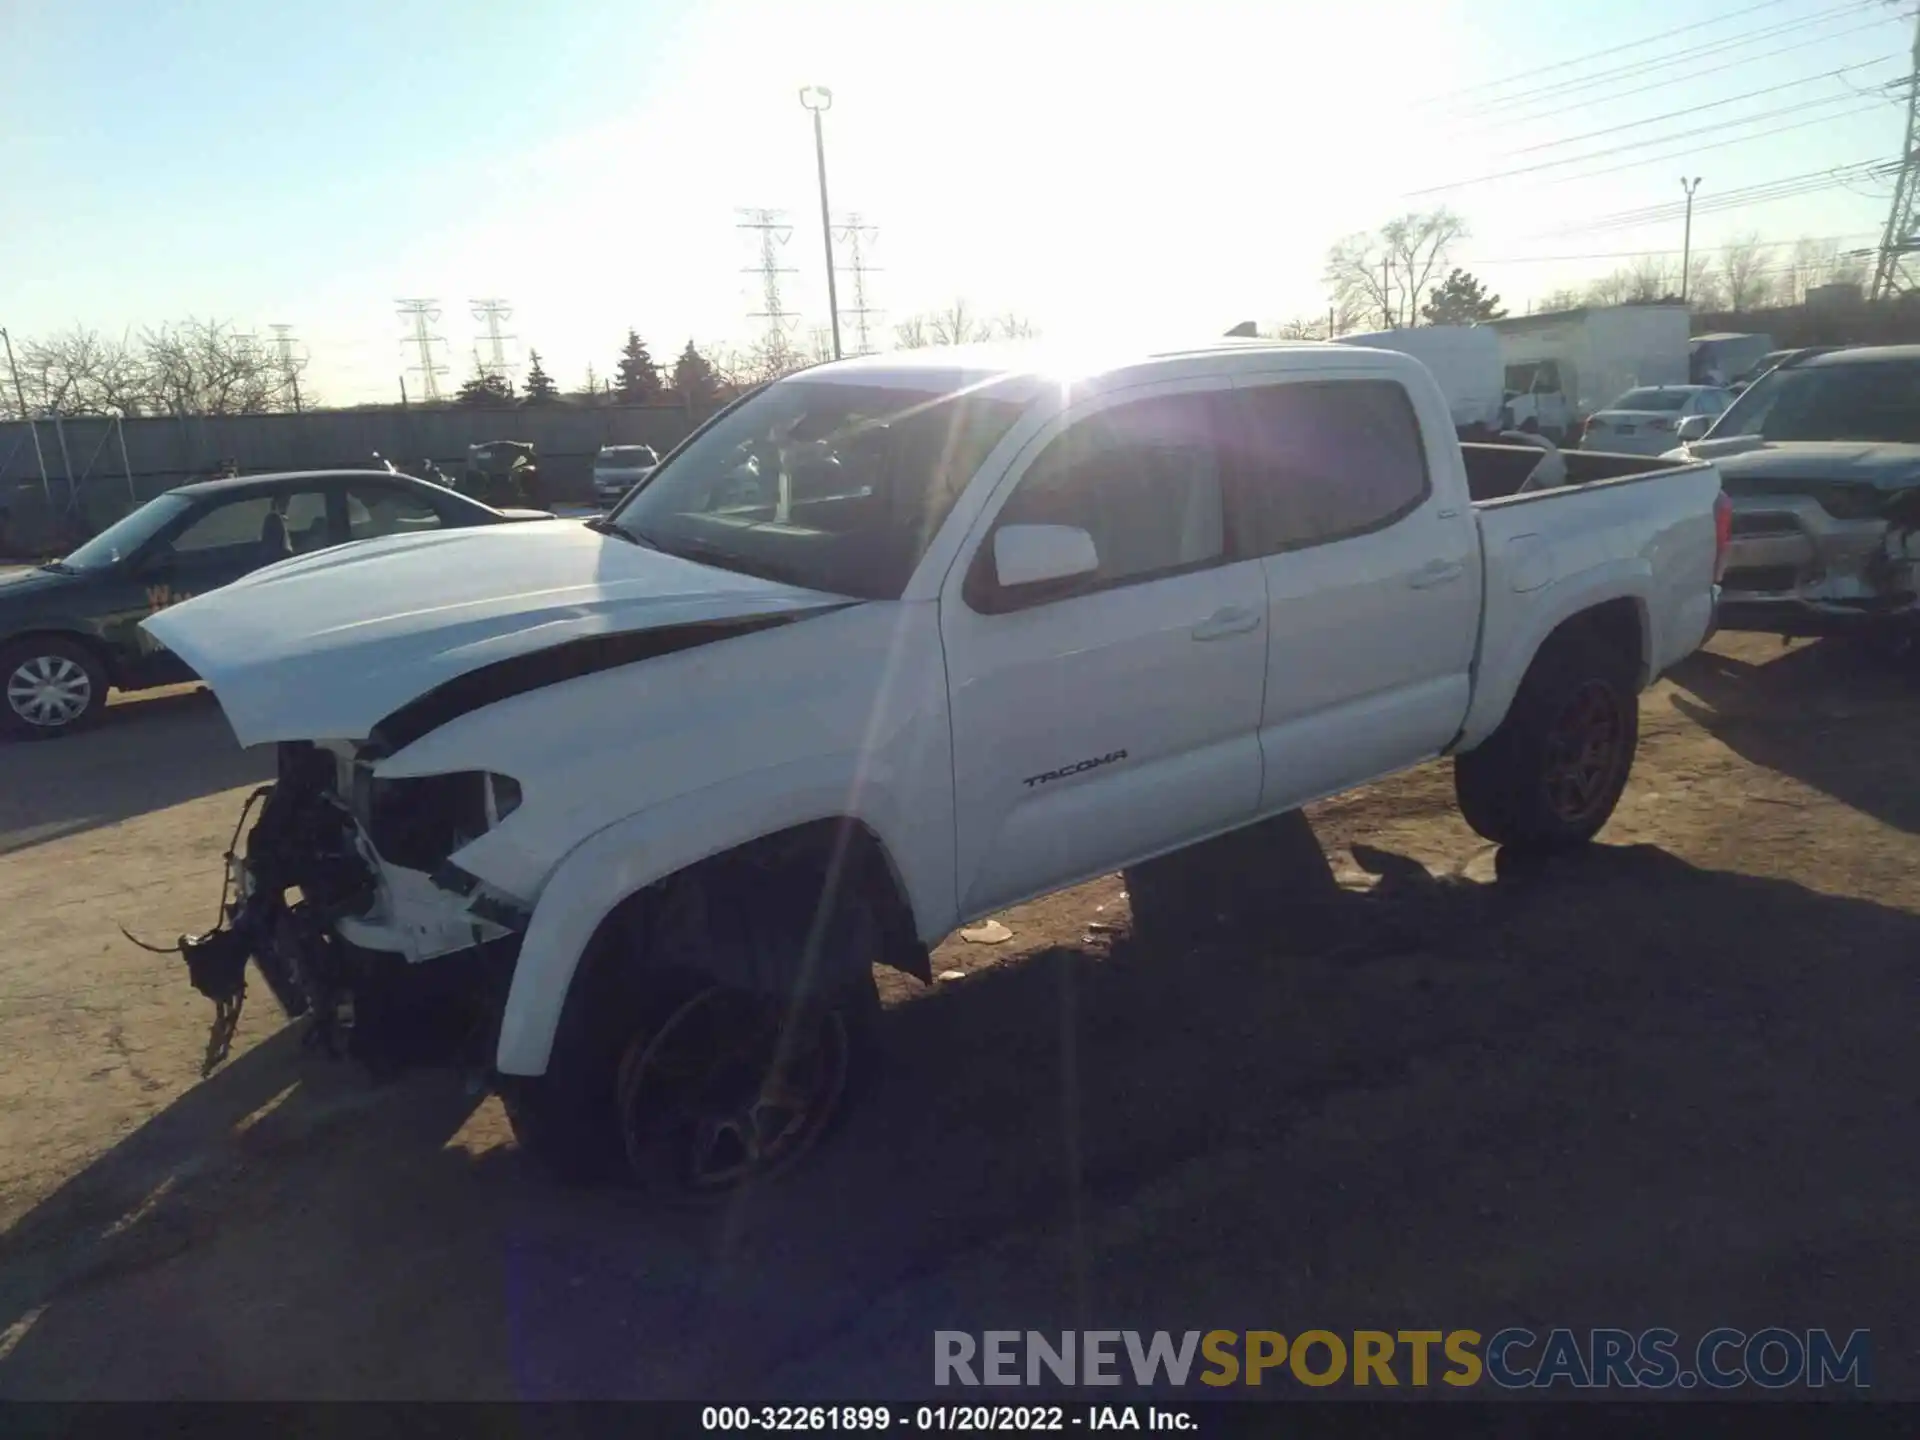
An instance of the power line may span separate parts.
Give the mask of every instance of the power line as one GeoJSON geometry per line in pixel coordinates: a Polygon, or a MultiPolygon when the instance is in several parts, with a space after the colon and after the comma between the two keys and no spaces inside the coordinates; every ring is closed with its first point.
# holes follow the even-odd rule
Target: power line
{"type": "Polygon", "coordinates": [[[877,269],[866,262],[865,247],[878,232],[877,227],[863,223],[860,214],[849,214],[836,230],[836,237],[845,247],[849,262],[844,268],[851,273],[853,308],[842,312],[853,317],[859,355],[872,353],[869,334],[871,317],[884,313],[870,306],[867,300],[866,277],[877,269]]]}
{"type": "Polygon", "coordinates": [[[295,358],[295,341],[290,324],[276,323],[270,325],[283,379],[290,392],[296,414],[303,412],[303,404],[299,384],[299,376],[307,362],[304,358],[295,358]]]}
{"type": "Polygon", "coordinates": [[[403,343],[415,345],[420,363],[409,368],[409,372],[421,375],[423,403],[432,403],[442,399],[438,379],[448,373],[447,366],[436,362],[432,346],[445,343],[444,337],[430,332],[428,326],[442,316],[438,301],[434,299],[404,299],[397,302],[399,317],[412,322],[413,332],[403,343]]]}
{"type": "Polygon", "coordinates": [[[1912,53],[1913,64],[1907,87],[1905,129],[1899,170],[1870,290],[1870,297],[1877,300],[1915,289],[1906,257],[1920,249],[1920,15],[1917,15],[1912,53]]]}
{"type": "MultiPolygon", "coordinates": [[[[1690,68],[1685,78],[1690,86],[1707,76],[1742,68],[1783,54],[1804,52],[1807,47],[1806,39],[1797,38],[1790,43],[1749,56],[1712,66],[1690,68]]],[[[1484,123],[1507,128],[1563,113],[1565,105],[1549,100],[1530,114],[1489,116],[1484,123]]],[[[1658,90],[1670,91],[1675,83],[1672,77],[1663,77],[1648,84],[1589,98],[1583,104],[1611,104],[1624,99],[1658,90]]],[[[1819,38],[1829,41],[1878,27],[1883,21],[1877,18],[1867,24],[1819,38]]]]}
{"type": "MultiPolygon", "coordinates": [[[[1695,214],[1718,213],[1815,192],[1897,170],[1899,161],[1868,160],[1768,181],[1722,193],[1694,203],[1695,214]]],[[[1536,238],[1635,228],[1681,218],[1685,209],[1684,203],[1677,201],[1604,215],[1571,223],[1550,231],[1536,232],[1536,238]]]]}
{"type": "Polygon", "coordinates": [[[469,300],[471,316],[476,320],[484,323],[490,369],[482,365],[476,350],[476,369],[512,381],[516,367],[507,358],[505,342],[519,337],[501,331],[501,324],[511,318],[513,311],[508,302],[495,298],[469,300]]]}
{"type": "MultiPolygon", "coordinates": [[[[1525,155],[1706,111],[1742,101],[1842,76],[1851,71],[1879,65],[1900,57],[1887,55],[1816,75],[1812,75],[1713,101],[1550,141],[1543,142],[1505,153],[1513,155],[1525,155]]],[[[1867,98],[1866,93],[1854,89],[1852,98],[1867,98]]]]}
{"type": "Polygon", "coordinates": [[[782,277],[796,273],[793,268],[780,266],[778,247],[790,241],[792,229],[784,220],[784,211],[764,208],[747,208],[738,212],[745,217],[735,228],[757,235],[758,263],[742,272],[759,276],[761,310],[750,313],[749,318],[765,321],[762,358],[770,370],[788,369],[793,359],[793,348],[789,337],[798,317],[785,309],[781,291],[782,277]]]}
{"type": "MultiPolygon", "coordinates": [[[[1859,97],[1848,93],[1800,103],[1691,129],[1623,143],[1585,154],[1544,161],[1406,192],[1410,196],[1421,196],[1540,173],[1651,146],[1665,145],[1760,121],[1825,108],[1836,103],[1858,102],[1859,97]]],[[[1712,145],[1689,146],[1683,153],[1689,154],[1748,141],[1837,118],[1879,108],[1876,104],[1861,106],[1797,125],[1784,126],[1712,145]]],[[[1642,160],[1560,179],[1583,179],[1650,162],[1642,160]]]]}
{"type": "MultiPolygon", "coordinates": [[[[1680,255],[1682,251],[1676,248],[1663,249],[1573,254],[1504,257],[1477,257],[1453,262],[1464,268],[1592,260],[1648,258],[1680,255]]],[[[1797,238],[1793,243],[1801,243],[1801,238],[1820,244],[1870,238],[1880,232],[1854,232],[1846,235],[1797,238]]],[[[1705,247],[1696,245],[1691,248],[1694,255],[1716,253],[1743,248],[1744,242],[1737,242],[1728,245],[1705,247]]]]}
{"type": "Polygon", "coordinates": [[[1790,49],[1801,50],[1814,38],[1832,40],[1885,24],[1885,14],[1841,32],[1815,37],[1811,30],[1879,7],[1879,0],[1855,0],[1819,15],[1769,26],[1738,36],[1670,53],[1657,59],[1643,61],[1490,99],[1468,108],[1465,113],[1486,115],[1550,98],[1559,98],[1678,67],[1688,67],[1690,79],[1694,62],[1791,34],[1796,38],[1790,49]]]}
{"type": "Polygon", "coordinates": [[[1585,64],[1599,58],[1667,41],[1678,35],[1734,20],[1787,2],[1787,0],[1762,0],[1758,4],[1637,39],[1532,69],[1523,77],[1505,77],[1433,96],[1420,104],[1439,103],[1511,83],[1516,79],[1531,80],[1542,74],[1585,64]]]}

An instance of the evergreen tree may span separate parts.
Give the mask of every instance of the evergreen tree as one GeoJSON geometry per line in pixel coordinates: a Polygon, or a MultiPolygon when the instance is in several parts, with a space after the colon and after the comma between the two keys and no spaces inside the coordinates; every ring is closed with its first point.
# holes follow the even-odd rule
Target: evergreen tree
{"type": "Polygon", "coordinates": [[[1500,304],[1500,296],[1487,294],[1482,283],[1468,272],[1455,267],[1422,308],[1422,315],[1430,325],[1468,325],[1503,318],[1506,313],[1500,304]]]}
{"type": "Polygon", "coordinates": [[[690,338],[675,363],[673,371],[673,387],[685,404],[697,409],[707,409],[717,402],[721,388],[719,376],[711,362],[699,352],[690,338]]]}
{"type": "Polygon", "coordinates": [[[456,397],[459,404],[477,407],[510,405],[514,398],[512,385],[505,377],[476,368],[475,374],[460,387],[456,397]]]}
{"type": "Polygon", "coordinates": [[[663,388],[659,373],[644,343],[631,328],[617,365],[614,389],[616,398],[627,403],[646,403],[658,398],[663,388]]]}
{"type": "Polygon", "coordinates": [[[559,397],[558,389],[551,377],[544,370],[537,350],[529,350],[530,365],[524,382],[523,403],[530,406],[553,404],[559,397]]]}

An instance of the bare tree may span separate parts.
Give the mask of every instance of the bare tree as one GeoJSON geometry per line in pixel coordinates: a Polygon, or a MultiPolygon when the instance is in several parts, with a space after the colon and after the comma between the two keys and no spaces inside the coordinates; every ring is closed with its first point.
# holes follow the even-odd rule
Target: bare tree
{"type": "Polygon", "coordinates": [[[143,332],[140,341],[146,363],[148,392],[154,409],[164,413],[220,415],[262,413],[291,407],[287,376],[275,355],[252,335],[238,332],[230,322],[189,320],[143,332]]]}
{"type": "Polygon", "coordinates": [[[1763,244],[1757,234],[1750,234],[1723,249],[1719,270],[1725,291],[1725,302],[1731,311],[1742,312],[1765,305],[1772,296],[1775,278],[1768,272],[1772,250],[1763,244]]]}
{"type": "Polygon", "coordinates": [[[1008,311],[989,323],[988,328],[993,338],[1004,340],[1021,340],[1035,338],[1038,333],[1036,326],[1028,319],[1013,311],[1008,311]]]}
{"type": "Polygon", "coordinates": [[[1377,234],[1352,235],[1336,243],[1329,252],[1324,277],[1337,306],[1381,316],[1383,329],[1418,325],[1423,297],[1445,275],[1451,246],[1468,235],[1465,223],[1445,207],[1430,213],[1411,212],[1387,223],[1377,234]]]}
{"type": "Polygon", "coordinates": [[[928,336],[928,327],[924,318],[915,315],[895,326],[895,338],[897,348],[906,349],[926,348],[933,343],[928,336]]]}
{"type": "Polygon", "coordinates": [[[1575,309],[1589,302],[1589,293],[1567,287],[1561,287],[1536,298],[1533,304],[1531,313],[1551,313],[1575,309]]]}
{"type": "MultiPolygon", "coordinates": [[[[1359,233],[1337,242],[1328,253],[1324,277],[1337,307],[1377,318],[1380,329],[1397,329],[1399,315],[1389,261],[1381,252],[1377,237],[1359,233]]],[[[1360,322],[1364,325],[1373,323],[1372,318],[1360,322]]]]}
{"type": "Polygon", "coordinates": [[[977,319],[969,302],[962,298],[956,298],[948,307],[928,317],[928,332],[934,345],[959,345],[990,339],[992,334],[991,326],[977,319]]]}

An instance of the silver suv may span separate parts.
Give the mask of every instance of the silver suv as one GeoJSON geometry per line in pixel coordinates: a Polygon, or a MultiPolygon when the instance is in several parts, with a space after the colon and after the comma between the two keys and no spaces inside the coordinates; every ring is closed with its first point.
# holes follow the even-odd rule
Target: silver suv
{"type": "Polygon", "coordinates": [[[635,485],[646,478],[659,465],[659,457],[651,447],[643,445],[619,445],[603,447],[593,461],[592,486],[596,501],[609,507],[616,503],[635,485]]]}

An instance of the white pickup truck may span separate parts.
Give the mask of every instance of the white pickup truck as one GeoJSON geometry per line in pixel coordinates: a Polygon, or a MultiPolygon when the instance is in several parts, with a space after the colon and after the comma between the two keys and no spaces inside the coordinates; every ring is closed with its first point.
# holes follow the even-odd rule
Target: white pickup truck
{"type": "Polygon", "coordinates": [[[605,520],[382,540],[288,561],[143,622],[211,685],[242,745],[279,742],[279,776],[249,837],[221,928],[183,942],[194,982],[232,1016],[251,956],[282,1001],[372,1056],[429,1035],[477,1044],[525,1143],[572,1173],[619,1175],[682,1196],[722,1195],[803,1152],[841,1108],[875,1009],[875,963],[927,977],[928,949],[967,920],[1238,828],[1404,767],[1450,754],[1467,822],[1513,847],[1586,842],[1614,810],[1635,753],[1637,692],[1710,633],[1727,517],[1712,465],[1572,453],[1560,488],[1527,489],[1539,451],[1459,445],[1441,390],[1414,359],[1363,347],[1226,342],[1088,367],[1082,358],[935,350],[819,366],[753,391],[698,430],[605,520]]]}

